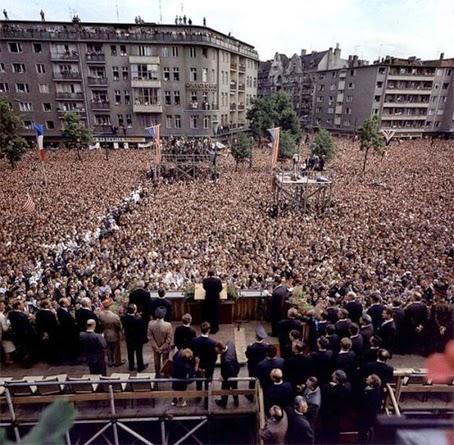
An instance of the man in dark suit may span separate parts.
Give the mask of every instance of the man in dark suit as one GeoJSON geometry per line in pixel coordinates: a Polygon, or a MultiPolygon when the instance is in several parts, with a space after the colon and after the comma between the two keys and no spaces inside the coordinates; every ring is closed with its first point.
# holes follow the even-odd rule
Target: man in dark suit
{"type": "Polygon", "coordinates": [[[149,366],[143,362],[143,346],[146,340],[146,330],[147,326],[144,321],[137,313],[137,308],[135,304],[130,304],[127,309],[127,313],[121,317],[127,349],[129,371],[134,371],[135,367],[135,358],[137,361],[137,368],[138,372],[141,372],[149,366]]]}
{"type": "Polygon", "coordinates": [[[335,325],[329,324],[326,329],[326,338],[329,342],[329,345],[327,349],[333,351],[333,355],[336,356],[339,351],[340,347],[340,339],[336,331],[335,325]]]}
{"type": "Polygon", "coordinates": [[[313,363],[309,356],[305,355],[303,342],[299,341],[294,341],[292,345],[292,355],[285,359],[284,368],[284,373],[286,377],[286,380],[290,382],[294,390],[296,391],[298,385],[301,385],[306,382],[307,378],[313,374],[313,363]]]}
{"type": "Polygon", "coordinates": [[[364,340],[362,336],[359,332],[359,327],[356,323],[352,323],[350,327],[350,339],[352,343],[352,347],[351,348],[353,352],[355,352],[356,355],[359,361],[361,358],[364,347],[364,340]]]}
{"type": "Polygon", "coordinates": [[[137,308],[137,312],[140,313],[145,325],[148,325],[151,317],[151,300],[150,293],[145,289],[145,285],[144,281],[138,281],[135,289],[130,292],[129,297],[129,305],[135,304],[137,308]]]}
{"type": "Polygon", "coordinates": [[[360,333],[363,338],[365,348],[369,346],[369,340],[374,334],[374,328],[372,324],[372,318],[367,314],[363,314],[360,320],[360,333]]]}
{"type": "Polygon", "coordinates": [[[393,314],[392,309],[385,308],[383,311],[383,321],[378,331],[378,335],[382,338],[382,347],[386,349],[392,354],[394,347],[396,336],[396,329],[395,324],[393,318],[393,314]]]}
{"type": "Polygon", "coordinates": [[[348,311],[345,309],[339,309],[338,314],[338,320],[335,324],[336,331],[340,339],[341,339],[350,335],[349,330],[352,322],[351,321],[348,317],[348,311]]]}
{"type": "Polygon", "coordinates": [[[333,325],[337,322],[338,318],[338,312],[339,308],[336,302],[335,298],[329,298],[328,301],[328,305],[326,309],[327,319],[329,324],[333,324],[333,325]]]}
{"type": "Polygon", "coordinates": [[[270,376],[272,383],[264,392],[264,400],[265,410],[267,411],[274,405],[284,408],[290,405],[293,401],[294,393],[292,386],[289,382],[284,382],[282,370],[276,368],[271,371],[270,376]]]}
{"type": "Polygon", "coordinates": [[[266,354],[266,358],[257,364],[256,369],[256,373],[262,387],[264,389],[271,385],[270,373],[272,369],[278,368],[284,370],[284,359],[276,357],[277,353],[277,348],[273,345],[269,345],[266,354]]]}
{"type": "Polygon", "coordinates": [[[87,297],[83,297],[80,301],[81,307],[75,311],[76,322],[79,332],[84,332],[86,329],[88,319],[89,320],[95,320],[96,324],[96,328],[95,329],[97,333],[101,332],[101,328],[97,315],[92,311],[91,300],[87,297]]]}
{"type": "Polygon", "coordinates": [[[174,345],[178,350],[182,349],[191,348],[192,341],[196,337],[196,333],[194,329],[190,326],[192,321],[192,317],[189,313],[185,313],[182,318],[182,325],[176,327],[174,334],[174,345]]]}
{"type": "Polygon", "coordinates": [[[220,294],[222,290],[222,283],[220,279],[216,277],[214,271],[210,270],[208,273],[208,277],[204,279],[202,284],[205,291],[205,298],[202,303],[202,321],[206,321],[210,323],[212,334],[216,334],[219,330],[220,314],[220,294]]]}
{"type": "Polygon", "coordinates": [[[288,297],[288,291],[287,287],[283,285],[281,277],[276,277],[275,280],[276,287],[274,289],[270,298],[270,309],[272,330],[271,335],[274,336],[278,336],[279,332],[278,327],[279,322],[285,318],[285,303],[288,297]]]}
{"type": "Polygon", "coordinates": [[[379,349],[376,360],[367,363],[360,368],[359,374],[363,383],[367,376],[374,374],[380,378],[383,388],[388,383],[392,383],[394,368],[386,363],[390,359],[390,355],[388,351],[384,349],[379,349]]]}
{"type": "Polygon", "coordinates": [[[361,394],[359,400],[359,411],[361,414],[358,418],[358,435],[359,443],[369,443],[371,438],[372,429],[375,423],[376,417],[380,412],[383,398],[382,383],[378,375],[373,374],[366,377],[366,385],[361,394]]]}
{"type": "Polygon", "coordinates": [[[405,354],[408,344],[408,332],[406,324],[406,316],[405,311],[402,307],[401,299],[397,298],[394,299],[392,304],[393,318],[395,323],[396,329],[396,335],[395,352],[399,354],[405,354]]]}
{"type": "Polygon", "coordinates": [[[350,320],[354,323],[359,324],[359,322],[363,312],[363,308],[362,304],[358,300],[357,295],[352,291],[347,293],[345,298],[346,302],[344,307],[348,312],[350,320]]]}
{"type": "Polygon", "coordinates": [[[383,319],[382,317],[383,311],[385,307],[381,302],[381,298],[380,293],[376,292],[371,296],[372,304],[367,311],[367,314],[371,317],[373,326],[376,333],[377,332],[382,323],[383,319]]]}
{"type": "Polygon", "coordinates": [[[161,288],[158,291],[158,297],[152,298],[150,304],[150,309],[151,317],[155,319],[156,317],[156,309],[160,308],[165,311],[165,315],[164,319],[167,323],[172,321],[172,303],[165,298],[165,290],[161,288]]]}
{"type": "Polygon", "coordinates": [[[95,333],[96,325],[96,321],[91,319],[87,321],[86,331],[80,333],[80,341],[81,351],[88,365],[91,374],[100,374],[106,376],[107,374],[105,357],[107,344],[103,336],[100,334],[95,333]]]}
{"type": "Polygon", "coordinates": [[[426,350],[428,329],[427,330],[428,325],[429,313],[426,304],[422,302],[422,297],[420,293],[415,292],[412,296],[412,301],[405,309],[405,317],[408,328],[408,332],[407,343],[409,352],[417,354],[424,355],[426,350]]]}
{"type": "Polygon", "coordinates": [[[309,409],[306,401],[302,396],[295,396],[293,407],[288,407],[286,411],[288,419],[288,429],[286,439],[286,443],[291,444],[305,445],[306,444],[310,445],[314,443],[314,434],[311,426],[305,415],[309,409]]]}
{"type": "Polygon", "coordinates": [[[354,376],[356,369],[358,363],[356,355],[351,349],[352,343],[349,338],[343,338],[341,341],[341,348],[337,357],[335,361],[335,368],[338,369],[343,370],[347,376],[347,379],[351,382],[354,376]]]}
{"type": "MultiPolygon", "coordinates": [[[[247,346],[245,354],[248,360],[247,364],[249,377],[257,377],[257,370],[256,370],[258,363],[266,358],[267,351],[269,344],[263,341],[267,336],[266,332],[263,326],[259,325],[256,329],[256,341],[253,343],[247,346]]],[[[248,384],[250,389],[254,388],[255,382],[252,381],[248,384]]],[[[246,398],[251,401],[253,400],[253,395],[247,395],[246,398]]]]}
{"type": "Polygon", "coordinates": [[[59,325],[59,337],[64,341],[64,347],[62,351],[63,355],[63,359],[73,365],[78,363],[77,362],[79,351],[79,332],[77,328],[75,320],[70,311],[70,300],[67,298],[61,298],[59,301],[59,306],[57,310],[57,317],[59,325]]]}
{"type": "MultiPolygon", "coordinates": [[[[201,326],[201,335],[193,339],[191,346],[196,360],[195,368],[197,377],[206,379],[204,387],[208,390],[208,380],[212,380],[214,372],[216,360],[217,360],[217,353],[215,348],[216,344],[216,341],[209,337],[211,325],[207,322],[203,322],[201,326]]],[[[197,380],[196,387],[200,391],[202,388],[202,382],[197,380]]]]}
{"type": "Polygon", "coordinates": [[[298,312],[296,308],[290,308],[287,312],[287,319],[281,320],[278,324],[278,334],[280,349],[280,353],[282,358],[286,358],[291,355],[291,344],[290,333],[293,329],[302,333],[303,326],[301,321],[297,320],[298,312]]]}
{"type": "Polygon", "coordinates": [[[313,369],[314,375],[317,377],[321,384],[328,383],[331,377],[333,370],[333,366],[334,362],[333,357],[333,351],[327,349],[329,345],[329,341],[323,336],[318,339],[317,344],[318,350],[310,353],[310,357],[312,362],[311,366],[313,369]]]}
{"type": "MultiPolygon", "coordinates": [[[[221,342],[217,342],[215,347],[216,351],[221,357],[221,367],[220,371],[222,379],[222,383],[221,387],[223,390],[234,389],[238,389],[238,382],[228,380],[231,378],[235,378],[239,375],[240,366],[238,362],[235,346],[233,342],[229,341],[225,343],[221,342]]],[[[225,395],[214,401],[219,406],[225,408],[228,401],[228,396],[225,395]]],[[[233,396],[235,406],[239,407],[239,399],[237,395],[233,396]]]]}
{"type": "Polygon", "coordinates": [[[35,324],[40,343],[40,349],[43,355],[44,360],[48,363],[56,364],[61,361],[59,336],[58,335],[59,327],[56,314],[51,308],[51,304],[49,300],[45,299],[40,301],[40,307],[35,316],[35,324]]]}

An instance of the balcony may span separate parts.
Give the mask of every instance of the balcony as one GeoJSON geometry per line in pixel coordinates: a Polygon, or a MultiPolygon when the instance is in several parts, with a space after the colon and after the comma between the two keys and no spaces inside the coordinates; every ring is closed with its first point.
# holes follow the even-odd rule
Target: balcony
{"type": "Polygon", "coordinates": [[[155,78],[148,78],[145,76],[136,76],[132,78],[131,82],[131,86],[134,88],[161,88],[161,81],[155,78]]]}
{"type": "Polygon", "coordinates": [[[91,103],[91,108],[94,110],[109,110],[110,108],[110,103],[107,101],[100,101],[92,100],[91,103]]]}
{"type": "Polygon", "coordinates": [[[382,122],[384,120],[421,120],[425,121],[426,119],[426,114],[400,114],[382,113],[381,118],[382,122]]]}
{"type": "Polygon", "coordinates": [[[237,83],[235,81],[231,81],[230,84],[230,89],[232,90],[236,90],[237,88],[237,83]]]}
{"type": "Polygon", "coordinates": [[[106,86],[108,85],[108,81],[106,77],[95,77],[91,76],[87,78],[87,84],[90,86],[94,85],[95,86],[103,85],[106,86]]]}
{"type": "Polygon", "coordinates": [[[429,104],[429,102],[413,102],[401,101],[397,102],[393,101],[386,101],[383,103],[383,107],[404,107],[402,106],[409,108],[428,108],[429,104]]]}
{"type": "Polygon", "coordinates": [[[105,55],[106,54],[98,52],[100,53],[87,53],[85,54],[85,58],[87,63],[105,63],[105,55]]]}
{"type": "Polygon", "coordinates": [[[136,113],[162,113],[162,106],[161,104],[157,104],[141,103],[136,102],[133,106],[133,112],[136,113]]]}
{"type": "Polygon", "coordinates": [[[403,74],[389,74],[388,76],[388,80],[407,81],[429,81],[433,80],[434,76],[434,74],[421,75],[403,74]]]}
{"type": "Polygon", "coordinates": [[[129,56],[129,63],[132,64],[160,64],[160,60],[159,56],[141,56],[135,55],[137,56],[129,56]]]}
{"type": "Polygon", "coordinates": [[[67,113],[74,113],[78,115],[82,119],[86,119],[85,112],[86,114],[86,110],[83,108],[70,109],[66,110],[62,108],[57,108],[57,112],[60,118],[61,118],[67,113]]]}
{"type": "Polygon", "coordinates": [[[240,62],[239,67],[239,71],[241,72],[245,72],[246,70],[246,66],[245,64],[241,64],[240,62]]]}
{"type": "Polygon", "coordinates": [[[235,63],[231,63],[230,66],[231,71],[236,71],[238,67],[239,66],[235,63]]]}
{"type": "Polygon", "coordinates": [[[237,107],[238,106],[234,103],[231,103],[230,106],[230,111],[236,111],[237,107]]]}
{"type": "Polygon", "coordinates": [[[83,100],[83,93],[81,92],[58,92],[57,90],[56,95],[56,99],[59,100],[83,100]]]}
{"type": "Polygon", "coordinates": [[[208,111],[219,110],[219,106],[216,104],[210,104],[206,102],[203,102],[199,104],[198,102],[189,102],[187,105],[186,111],[195,112],[201,112],[208,111]]]}
{"type": "Polygon", "coordinates": [[[238,106],[238,110],[240,111],[244,111],[245,109],[245,105],[242,103],[241,102],[238,106]]]}
{"type": "Polygon", "coordinates": [[[79,61],[79,55],[76,51],[72,50],[74,51],[62,52],[51,52],[51,61],[59,61],[57,62],[64,61],[79,61]]]}
{"type": "Polygon", "coordinates": [[[386,94],[399,94],[406,95],[404,94],[423,95],[431,95],[432,91],[432,88],[418,88],[410,87],[409,89],[405,89],[393,87],[391,86],[387,86],[386,90],[386,94]]]}
{"type": "Polygon", "coordinates": [[[81,74],[80,72],[66,71],[65,72],[61,72],[53,73],[53,80],[58,81],[71,80],[69,81],[76,80],[82,80],[81,78],[81,74]]]}
{"type": "Polygon", "coordinates": [[[245,91],[245,84],[243,83],[239,83],[238,86],[239,91],[245,91]]]}

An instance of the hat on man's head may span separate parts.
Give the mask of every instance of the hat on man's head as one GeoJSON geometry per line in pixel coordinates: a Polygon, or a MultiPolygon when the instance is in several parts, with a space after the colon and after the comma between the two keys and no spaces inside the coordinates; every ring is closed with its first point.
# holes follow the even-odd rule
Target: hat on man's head
{"type": "Polygon", "coordinates": [[[258,325],[256,329],[256,337],[260,339],[265,339],[267,336],[267,334],[263,326],[262,325],[258,325]]]}

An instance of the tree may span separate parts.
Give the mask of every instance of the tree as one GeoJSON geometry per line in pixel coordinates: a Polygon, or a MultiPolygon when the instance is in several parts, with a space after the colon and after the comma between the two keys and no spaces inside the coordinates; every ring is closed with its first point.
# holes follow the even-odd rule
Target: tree
{"type": "Polygon", "coordinates": [[[252,101],[252,108],[249,109],[247,113],[247,118],[250,122],[250,130],[254,138],[259,141],[263,138],[268,138],[269,136],[268,129],[273,127],[275,117],[272,102],[270,98],[258,98],[252,101]]]}
{"type": "Polygon", "coordinates": [[[284,160],[292,158],[293,155],[298,152],[297,142],[296,137],[292,134],[290,130],[286,131],[281,131],[280,135],[279,148],[279,158],[284,160]]]}
{"type": "Polygon", "coordinates": [[[75,148],[77,152],[77,156],[79,160],[82,160],[80,153],[80,149],[81,145],[86,145],[92,143],[92,134],[90,130],[80,121],[79,116],[75,113],[68,112],[70,113],[65,113],[63,120],[64,124],[64,136],[70,140],[70,144],[71,148],[75,148]]]}
{"type": "Polygon", "coordinates": [[[16,163],[20,161],[23,155],[27,151],[28,145],[26,140],[18,135],[21,124],[20,115],[14,111],[8,103],[4,99],[0,98],[0,157],[5,157],[10,163],[12,168],[15,168],[16,163]]]}
{"type": "Polygon", "coordinates": [[[272,106],[275,118],[274,123],[274,127],[281,127],[281,131],[289,131],[294,137],[298,141],[301,136],[301,128],[298,116],[294,109],[293,104],[287,93],[282,92],[278,92],[271,95],[272,106]]]}
{"type": "Polygon", "coordinates": [[[372,148],[375,152],[380,153],[384,145],[384,140],[382,135],[379,130],[379,122],[377,116],[374,116],[370,119],[365,121],[359,131],[360,145],[360,149],[364,151],[364,156],[363,167],[362,172],[365,172],[368,155],[370,149],[372,148]]]}
{"type": "Polygon", "coordinates": [[[321,128],[316,135],[311,145],[311,150],[312,154],[325,158],[326,160],[330,160],[334,156],[335,150],[335,144],[330,132],[325,129],[321,128]]]}
{"type": "Polygon", "coordinates": [[[238,167],[238,163],[246,159],[251,159],[252,154],[251,145],[251,141],[249,137],[243,132],[238,134],[237,138],[235,139],[231,145],[231,152],[236,162],[236,168],[238,167]]]}

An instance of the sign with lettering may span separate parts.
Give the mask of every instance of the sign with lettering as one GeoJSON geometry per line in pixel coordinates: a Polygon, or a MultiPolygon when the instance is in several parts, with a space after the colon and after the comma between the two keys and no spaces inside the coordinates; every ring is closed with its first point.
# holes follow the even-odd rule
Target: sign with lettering
{"type": "Polygon", "coordinates": [[[213,84],[204,82],[187,82],[186,84],[186,88],[194,90],[211,91],[217,91],[217,84],[213,84]]]}
{"type": "Polygon", "coordinates": [[[143,137],[117,137],[114,136],[110,137],[95,137],[93,138],[95,142],[106,143],[138,143],[145,142],[145,138],[143,137]]]}

